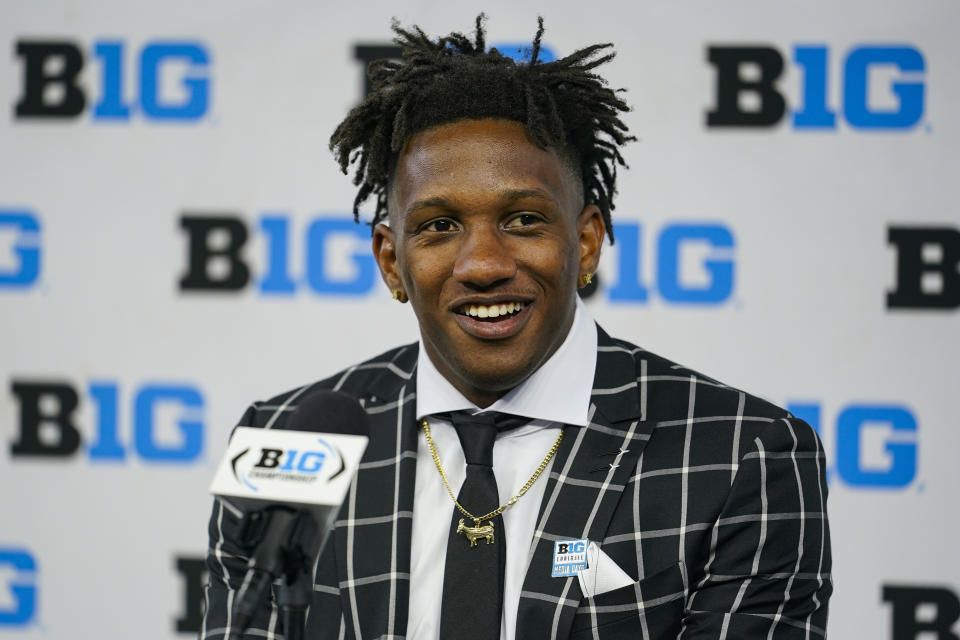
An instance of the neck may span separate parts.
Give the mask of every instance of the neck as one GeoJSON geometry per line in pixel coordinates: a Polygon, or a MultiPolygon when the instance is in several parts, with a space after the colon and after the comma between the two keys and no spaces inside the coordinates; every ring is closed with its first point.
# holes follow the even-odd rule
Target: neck
{"type": "Polygon", "coordinates": [[[479,408],[484,409],[490,406],[509,391],[510,389],[499,391],[487,391],[479,389],[468,389],[462,388],[455,383],[452,384],[469,400],[479,408]]]}

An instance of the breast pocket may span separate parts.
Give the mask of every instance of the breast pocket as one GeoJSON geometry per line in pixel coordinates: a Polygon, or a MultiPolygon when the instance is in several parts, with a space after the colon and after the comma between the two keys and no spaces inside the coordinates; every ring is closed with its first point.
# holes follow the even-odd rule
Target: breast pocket
{"type": "Polygon", "coordinates": [[[624,638],[648,637],[652,640],[675,638],[680,630],[686,594],[686,584],[682,564],[678,563],[668,567],[633,584],[591,597],[583,599],[574,617],[571,639],[583,640],[590,638],[609,640],[624,638]]]}

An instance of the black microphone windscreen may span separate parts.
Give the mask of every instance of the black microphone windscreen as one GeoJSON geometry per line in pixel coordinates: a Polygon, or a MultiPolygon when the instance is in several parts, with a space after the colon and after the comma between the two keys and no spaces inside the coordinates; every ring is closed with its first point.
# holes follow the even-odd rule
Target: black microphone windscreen
{"type": "Polygon", "coordinates": [[[321,389],[311,393],[301,400],[292,414],[285,428],[292,430],[314,431],[325,433],[369,436],[369,423],[367,415],[357,399],[342,392],[321,389]]]}

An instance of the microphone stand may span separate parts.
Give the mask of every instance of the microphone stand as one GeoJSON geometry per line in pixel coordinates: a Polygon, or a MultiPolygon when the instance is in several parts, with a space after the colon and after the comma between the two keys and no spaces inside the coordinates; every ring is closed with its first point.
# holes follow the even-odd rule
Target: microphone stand
{"type": "Polygon", "coordinates": [[[316,519],[307,510],[278,506],[274,506],[244,514],[241,520],[241,537],[250,547],[257,546],[248,563],[248,570],[243,583],[238,591],[233,610],[235,625],[231,633],[231,640],[239,640],[249,626],[274,580],[280,579],[276,601],[281,610],[285,640],[304,640],[306,613],[312,594],[312,571],[320,544],[319,528],[316,519]]]}
{"type": "Polygon", "coordinates": [[[312,590],[312,580],[308,572],[301,570],[296,573],[292,580],[285,580],[278,590],[277,602],[281,609],[285,640],[303,640],[305,634],[306,614],[312,590]]]}

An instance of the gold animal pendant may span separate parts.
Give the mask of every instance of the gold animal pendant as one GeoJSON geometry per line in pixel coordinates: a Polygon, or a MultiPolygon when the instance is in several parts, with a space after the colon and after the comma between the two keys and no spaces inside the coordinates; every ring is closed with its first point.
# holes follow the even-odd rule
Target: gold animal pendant
{"type": "Polygon", "coordinates": [[[494,526],[492,521],[487,524],[470,527],[466,526],[463,518],[460,518],[457,530],[457,534],[464,534],[469,541],[471,548],[476,546],[478,540],[485,539],[487,544],[494,544],[494,526]]]}

